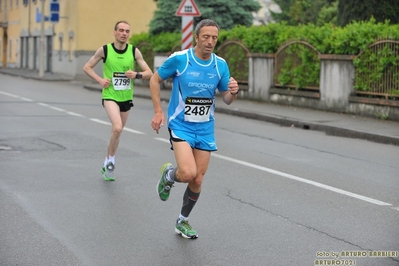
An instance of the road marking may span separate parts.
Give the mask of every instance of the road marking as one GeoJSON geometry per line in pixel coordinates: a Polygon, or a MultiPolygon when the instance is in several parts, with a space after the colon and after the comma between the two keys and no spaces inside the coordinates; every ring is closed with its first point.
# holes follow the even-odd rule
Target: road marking
{"type": "Polygon", "coordinates": [[[45,107],[49,107],[49,105],[44,103],[38,102],[40,103],[36,103],[39,105],[45,107]]]}
{"type": "Polygon", "coordinates": [[[112,124],[108,122],[94,118],[90,118],[91,121],[102,124],[106,125],[110,125],[111,127],[112,124]]]}
{"type": "MultiPolygon", "coordinates": [[[[374,204],[382,206],[392,206],[392,204],[381,201],[354,193],[337,188],[313,181],[289,174],[268,168],[232,158],[218,154],[212,153],[212,156],[228,161],[256,169],[276,175],[311,185],[321,188],[344,195],[365,201],[374,204]]],[[[67,113],[71,115],[81,116],[83,117],[85,116],[71,112],[40,102],[36,104],[46,107],[50,108],[54,110],[67,113]]],[[[3,94],[12,97],[21,99],[25,101],[32,101],[32,100],[12,94],[0,91],[3,94]]],[[[101,120],[93,118],[90,118],[91,121],[102,124],[107,125],[111,125],[111,123],[101,120]]],[[[145,134],[145,133],[128,128],[124,128],[125,131],[136,134],[145,134]]],[[[159,138],[153,138],[166,143],[170,143],[169,139],[159,138]]],[[[391,208],[399,211],[399,208],[391,207],[391,208]]]]}
{"type": "Polygon", "coordinates": [[[85,116],[80,114],[68,111],[66,113],[72,116],[82,117],[86,117],[85,116]]]}
{"type": "Polygon", "coordinates": [[[399,207],[390,207],[393,209],[397,211],[399,211],[399,207]]]}
{"type": "MultiPolygon", "coordinates": [[[[131,133],[138,134],[146,134],[144,133],[143,132],[132,129],[126,127],[125,126],[123,130],[131,133]]],[[[111,125],[109,126],[113,125],[109,122],[93,118],[90,118],[91,121],[102,124],[107,125],[111,125]]]]}
{"type": "Polygon", "coordinates": [[[48,108],[55,110],[55,111],[64,112],[66,113],[67,111],[63,109],[49,105],[48,108]]]}
{"type": "Polygon", "coordinates": [[[383,206],[391,206],[392,204],[381,201],[371,198],[354,193],[323,184],[296,176],[268,168],[250,163],[232,158],[225,156],[213,153],[212,155],[215,157],[232,162],[246,166],[273,174],[294,180],[312,185],[321,188],[334,192],[348,196],[368,202],[378,205],[383,206]]]}
{"type": "Polygon", "coordinates": [[[21,99],[28,102],[32,102],[34,101],[28,98],[22,97],[18,97],[21,99]]]}
{"type": "MultiPolygon", "coordinates": [[[[391,206],[392,204],[381,201],[344,190],[313,181],[309,180],[296,176],[282,172],[254,164],[240,160],[214,153],[210,154],[214,157],[239,164],[266,172],[293,180],[312,185],[321,188],[334,192],[358,199],[378,205],[383,206],[391,206]]],[[[162,138],[154,138],[157,140],[164,142],[170,143],[169,140],[162,138]]]]}
{"type": "Polygon", "coordinates": [[[22,98],[18,96],[13,94],[1,91],[0,92],[2,94],[10,97],[17,98],[22,98]]]}
{"type": "Polygon", "coordinates": [[[161,138],[155,138],[155,139],[166,143],[170,143],[171,142],[167,139],[161,138]]]}
{"type": "Polygon", "coordinates": [[[135,130],[125,127],[124,128],[124,129],[122,130],[127,131],[131,133],[138,134],[146,134],[143,132],[135,130]]]}

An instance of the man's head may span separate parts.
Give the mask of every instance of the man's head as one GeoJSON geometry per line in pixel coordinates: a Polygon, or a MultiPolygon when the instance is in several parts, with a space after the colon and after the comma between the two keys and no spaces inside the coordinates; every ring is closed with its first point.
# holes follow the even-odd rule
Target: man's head
{"type": "Polygon", "coordinates": [[[217,27],[218,33],[220,29],[220,28],[218,24],[214,21],[209,19],[206,19],[202,20],[196,25],[195,30],[195,34],[198,35],[199,35],[201,28],[205,27],[206,26],[212,26],[217,27]]]}
{"type": "Polygon", "coordinates": [[[218,24],[214,21],[209,19],[204,19],[197,24],[195,28],[196,53],[200,58],[204,59],[208,59],[213,51],[213,50],[216,45],[218,38],[220,28],[218,24]]]}
{"type": "Polygon", "coordinates": [[[130,33],[130,26],[128,22],[124,21],[119,21],[115,24],[114,29],[114,34],[116,41],[121,43],[125,43],[128,41],[130,33]]]}

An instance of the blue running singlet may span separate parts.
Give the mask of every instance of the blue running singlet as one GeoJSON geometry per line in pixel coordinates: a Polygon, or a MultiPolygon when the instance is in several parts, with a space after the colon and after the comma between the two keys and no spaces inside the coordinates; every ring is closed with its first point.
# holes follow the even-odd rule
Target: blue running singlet
{"type": "Polygon", "coordinates": [[[227,91],[230,74],[228,66],[225,60],[212,53],[211,58],[205,61],[198,58],[195,54],[193,48],[173,53],[158,70],[159,76],[164,80],[173,76],[173,84],[168,109],[168,127],[173,130],[178,130],[196,133],[196,134],[214,134],[214,116],[216,88],[221,92],[227,91]]]}

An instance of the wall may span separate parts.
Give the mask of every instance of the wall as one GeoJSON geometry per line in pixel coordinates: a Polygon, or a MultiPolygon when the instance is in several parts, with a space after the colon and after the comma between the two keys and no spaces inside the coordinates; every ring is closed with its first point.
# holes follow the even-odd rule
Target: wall
{"type": "MultiPolygon", "coordinates": [[[[139,33],[148,31],[150,21],[156,8],[156,3],[152,1],[126,0],[118,0],[117,4],[110,5],[109,0],[58,0],[60,5],[60,20],[56,24],[49,21],[44,22],[45,35],[43,52],[44,70],[53,73],[61,73],[72,77],[88,79],[82,70],[83,66],[99,47],[114,40],[113,29],[116,22],[120,20],[127,20],[131,26],[131,34],[139,33]]],[[[37,12],[41,13],[41,0],[33,1],[29,0],[27,5],[23,5],[22,0],[18,1],[19,7],[4,6],[11,1],[15,6],[16,0],[3,0],[0,12],[0,48],[11,49],[12,54],[4,60],[0,60],[1,66],[27,68],[31,70],[38,71],[40,67],[40,59],[41,23],[36,21],[37,12]],[[12,41],[13,46],[9,47],[9,40],[12,41]],[[2,61],[7,65],[3,66],[2,61]],[[3,26],[8,24],[8,28],[3,26]]],[[[45,0],[44,15],[49,17],[50,9],[50,0],[45,0]]],[[[101,73],[103,67],[99,66],[95,70],[101,73]]]]}

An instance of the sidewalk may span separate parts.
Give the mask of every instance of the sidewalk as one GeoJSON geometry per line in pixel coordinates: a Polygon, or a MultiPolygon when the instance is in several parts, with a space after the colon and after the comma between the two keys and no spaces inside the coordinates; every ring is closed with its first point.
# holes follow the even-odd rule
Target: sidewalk
{"type": "MultiPolygon", "coordinates": [[[[223,104],[221,97],[216,97],[216,112],[224,113],[237,116],[278,124],[282,126],[293,126],[307,130],[315,130],[324,132],[329,135],[339,136],[351,138],[365,139],[373,142],[397,145],[399,146],[399,122],[381,120],[353,115],[337,113],[298,107],[277,105],[270,103],[263,103],[241,99],[239,95],[237,100],[230,105],[223,104]]],[[[72,78],[55,74],[46,73],[42,79],[38,77],[38,72],[20,69],[0,69],[0,73],[34,79],[52,81],[72,81],[72,78]]],[[[139,86],[135,86],[134,97],[146,98],[150,99],[150,91],[148,87],[139,86]]],[[[95,83],[89,83],[82,86],[86,89],[101,92],[101,87],[95,83]]],[[[161,99],[168,101],[170,92],[169,90],[161,90],[161,99]]]]}

